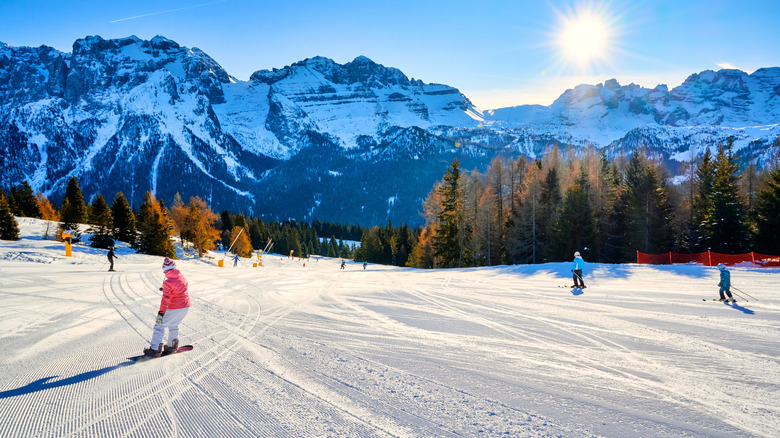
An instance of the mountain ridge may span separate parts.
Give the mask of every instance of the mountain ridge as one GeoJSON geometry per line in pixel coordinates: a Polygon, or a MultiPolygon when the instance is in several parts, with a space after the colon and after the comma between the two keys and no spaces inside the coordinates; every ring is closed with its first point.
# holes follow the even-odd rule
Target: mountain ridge
{"type": "Polygon", "coordinates": [[[76,41],[70,54],[47,47],[12,47],[0,41],[0,166],[8,170],[0,180],[3,188],[28,179],[34,190],[40,190],[57,201],[69,176],[77,176],[88,200],[99,192],[108,197],[121,190],[136,206],[148,188],[169,202],[175,193],[206,198],[215,209],[227,209],[274,218],[318,219],[373,224],[387,221],[419,223],[420,202],[455,156],[468,168],[484,169],[495,155],[538,157],[555,145],[573,148],[594,147],[614,156],[646,147],[673,166],[734,135],[736,149],[750,153],[744,158],[764,166],[770,157],[762,147],[771,144],[780,134],[780,67],[762,68],[751,74],[735,70],[705,71],[690,75],[680,87],[623,85],[612,79],[596,85],[579,85],[564,92],[551,106],[525,105],[482,112],[457,88],[408,78],[403,72],[360,56],[343,65],[324,57],[309,58],[278,69],[255,71],[247,82],[235,79],[207,54],[158,35],[147,41],[134,36],[109,40],[92,35],[76,41]]]}

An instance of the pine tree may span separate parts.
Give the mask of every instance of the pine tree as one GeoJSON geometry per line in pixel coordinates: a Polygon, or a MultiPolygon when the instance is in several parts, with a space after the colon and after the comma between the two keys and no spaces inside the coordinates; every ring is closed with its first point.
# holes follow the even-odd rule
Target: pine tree
{"type": "Polygon", "coordinates": [[[114,228],[113,235],[115,239],[134,245],[137,237],[136,226],[136,220],[135,215],[123,193],[119,191],[116,195],[111,207],[114,228]]]}
{"type": "Polygon", "coordinates": [[[693,239],[689,247],[695,252],[705,251],[711,248],[712,244],[712,225],[713,213],[712,194],[716,171],[716,167],[709,149],[707,149],[696,171],[696,179],[695,192],[692,205],[692,221],[690,234],[693,239]]]}
{"type": "Polygon", "coordinates": [[[257,219],[250,222],[249,229],[248,229],[251,245],[252,243],[253,248],[260,250],[264,249],[266,245],[266,241],[261,224],[262,222],[257,219]]]}
{"type": "Polygon", "coordinates": [[[171,231],[172,227],[161,205],[150,191],[147,191],[145,195],[144,200],[140,207],[137,224],[138,236],[136,246],[141,253],[175,258],[175,252],[171,240],[171,231]]]}
{"type": "Polygon", "coordinates": [[[462,267],[468,262],[469,258],[467,241],[472,229],[464,223],[462,210],[463,200],[459,183],[460,175],[459,163],[456,157],[444,175],[444,182],[440,188],[442,199],[442,209],[438,216],[438,226],[434,246],[435,254],[439,259],[439,266],[444,268],[451,267],[462,267]]]}
{"type": "Polygon", "coordinates": [[[601,157],[601,170],[599,176],[601,186],[598,194],[601,198],[601,208],[596,208],[597,255],[595,254],[594,260],[611,263],[626,261],[622,252],[625,226],[624,215],[619,202],[624,188],[621,184],[619,172],[615,164],[608,161],[605,155],[601,157]]]}
{"type": "Polygon", "coordinates": [[[744,209],[744,201],[740,195],[738,183],[739,177],[739,165],[737,159],[732,153],[733,139],[729,139],[728,144],[719,146],[715,161],[716,172],[712,188],[712,211],[710,235],[713,251],[731,254],[736,254],[745,252],[748,242],[748,229],[746,223],[746,215],[744,209]]]}
{"type": "Polygon", "coordinates": [[[756,250],[762,253],[772,255],[780,255],[780,168],[776,168],[771,173],[769,179],[764,187],[758,193],[757,198],[757,233],[755,237],[755,246],[756,250]]]}
{"type": "Polygon", "coordinates": [[[673,212],[668,200],[668,195],[666,187],[655,168],[637,153],[630,160],[625,177],[625,183],[626,189],[623,193],[624,197],[622,204],[627,221],[626,225],[627,237],[624,249],[624,256],[628,261],[635,256],[637,250],[647,253],[660,253],[670,251],[674,241],[674,230],[672,226],[673,212]]]}
{"type": "Polygon", "coordinates": [[[72,230],[73,241],[76,242],[80,239],[80,234],[77,226],[86,222],[87,217],[86,208],[83,197],[76,178],[71,176],[67,186],[64,200],[60,210],[61,226],[61,231],[72,230]]]}
{"type": "Polygon", "coordinates": [[[17,186],[11,189],[12,194],[14,198],[15,205],[19,215],[24,217],[39,218],[41,217],[41,213],[37,198],[28,182],[26,180],[17,186]]]}
{"type": "Polygon", "coordinates": [[[8,193],[6,196],[6,200],[7,202],[12,215],[17,216],[21,216],[21,210],[17,205],[14,198],[14,192],[13,187],[8,193]]]}
{"type": "Polygon", "coordinates": [[[589,201],[589,186],[588,177],[583,167],[579,177],[572,186],[567,189],[562,204],[560,212],[553,225],[550,242],[551,256],[553,260],[565,260],[570,259],[575,251],[583,252],[583,257],[587,258],[595,243],[594,222],[593,215],[589,201]]]}
{"type": "Polygon", "coordinates": [[[553,231],[553,226],[557,217],[562,200],[560,182],[557,169],[556,167],[550,167],[542,185],[539,197],[539,208],[538,215],[535,226],[536,228],[536,241],[539,248],[544,248],[543,252],[544,254],[541,260],[537,254],[537,262],[555,260],[560,260],[559,256],[555,254],[553,248],[549,245],[550,237],[553,231]]]}
{"type": "Polygon", "coordinates": [[[220,215],[221,219],[221,243],[224,249],[227,249],[231,243],[230,238],[230,234],[235,226],[233,216],[228,210],[223,210],[220,215]]]}
{"type": "Polygon", "coordinates": [[[113,219],[109,207],[101,195],[97,195],[95,201],[92,203],[90,221],[91,226],[89,230],[93,235],[90,242],[90,246],[97,248],[107,249],[115,244],[111,235],[113,227],[113,219]]]}
{"type": "Polygon", "coordinates": [[[1,190],[0,193],[0,240],[19,240],[19,228],[6,196],[1,190]]]}

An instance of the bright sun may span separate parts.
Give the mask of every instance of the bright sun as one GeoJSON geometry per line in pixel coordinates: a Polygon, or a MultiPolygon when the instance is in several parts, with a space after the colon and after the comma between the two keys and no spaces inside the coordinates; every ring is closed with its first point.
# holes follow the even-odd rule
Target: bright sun
{"type": "Polygon", "coordinates": [[[611,49],[610,45],[612,36],[610,27],[606,20],[593,11],[581,11],[571,16],[561,18],[561,28],[558,34],[558,43],[565,59],[581,68],[585,68],[599,62],[606,61],[611,49]]]}

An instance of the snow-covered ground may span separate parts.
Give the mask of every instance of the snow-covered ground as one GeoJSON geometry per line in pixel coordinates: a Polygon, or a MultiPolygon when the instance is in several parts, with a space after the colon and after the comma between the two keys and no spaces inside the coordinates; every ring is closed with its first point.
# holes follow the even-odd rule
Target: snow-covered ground
{"type": "Polygon", "coordinates": [[[247,262],[219,269],[214,261],[187,259],[176,262],[189,281],[193,306],[182,327],[182,340],[195,346],[193,351],[140,363],[126,359],[139,354],[148,342],[160,298],[161,258],[134,254],[121,246],[115,273],[105,272],[105,252],[77,244],[73,258],[64,257],[63,244],[41,240],[41,222],[21,218],[22,240],[0,244],[0,437],[125,436],[337,436],[444,436],[777,437],[780,431],[780,269],[733,268],[733,285],[759,299],[728,304],[702,300],[717,297],[717,270],[698,266],[587,265],[587,290],[571,292],[568,263],[455,270],[418,270],[349,263],[344,271],[335,259],[290,260],[281,256],[267,256],[261,269],[247,262]]]}

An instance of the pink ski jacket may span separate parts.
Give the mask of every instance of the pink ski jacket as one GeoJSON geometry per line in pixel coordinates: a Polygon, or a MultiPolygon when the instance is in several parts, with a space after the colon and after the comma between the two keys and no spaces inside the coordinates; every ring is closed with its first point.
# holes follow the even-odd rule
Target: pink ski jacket
{"type": "Polygon", "coordinates": [[[178,269],[172,269],[164,272],[166,277],[163,283],[163,293],[160,306],[159,311],[164,313],[168,309],[180,309],[190,307],[190,299],[188,293],[188,282],[178,269]]]}

